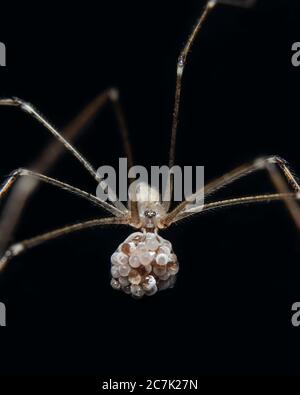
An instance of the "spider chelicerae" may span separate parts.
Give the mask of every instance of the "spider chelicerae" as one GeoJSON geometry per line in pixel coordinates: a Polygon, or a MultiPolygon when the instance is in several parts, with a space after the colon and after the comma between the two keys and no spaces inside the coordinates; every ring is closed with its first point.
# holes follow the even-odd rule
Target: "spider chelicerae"
{"type": "MultiPolygon", "coordinates": [[[[98,218],[57,229],[16,243],[5,249],[0,260],[0,271],[4,268],[11,259],[31,248],[53,239],[78,231],[93,227],[116,224],[130,226],[136,230],[117,249],[111,258],[111,284],[114,289],[121,290],[137,298],[153,295],[159,290],[170,288],[174,285],[179,266],[177,258],[173,251],[172,244],[160,236],[158,232],[187,217],[214,209],[245,204],[283,200],[296,224],[300,230],[300,215],[297,201],[300,197],[298,182],[287,165],[286,161],[277,156],[259,158],[249,163],[242,165],[209,183],[173,208],[170,201],[162,201],[159,192],[146,184],[140,184],[136,194],[136,199],[129,199],[127,207],[120,201],[105,201],[96,196],[53,178],[42,174],[53,165],[64,148],[70,151],[99,184],[103,181],[93,167],[74,147],[72,142],[83,128],[108,101],[112,102],[119,125],[129,166],[133,163],[127,129],[117,89],[110,89],[95,98],[61,134],[30,104],[18,98],[0,98],[0,105],[17,107],[30,115],[46,128],[56,139],[51,147],[47,149],[33,165],[31,170],[21,168],[14,171],[3,184],[0,191],[1,198],[14,186],[2,214],[0,222],[0,252],[6,244],[16,224],[27,199],[40,181],[53,185],[85,199],[109,212],[111,216],[104,218],[98,218]],[[215,192],[239,179],[260,170],[266,170],[277,192],[272,194],[256,195],[210,202],[200,206],[189,207],[189,202],[204,193],[205,198],[212,196],[215,192]]],[[[206,5],[178,58],[175,99],[169,158],[169,168],[174,165],[176,138],[181,97],[182,78],[188,55],[193,44],[207,17],[217,5],[218,1],[210,0],[206,5]]]]}

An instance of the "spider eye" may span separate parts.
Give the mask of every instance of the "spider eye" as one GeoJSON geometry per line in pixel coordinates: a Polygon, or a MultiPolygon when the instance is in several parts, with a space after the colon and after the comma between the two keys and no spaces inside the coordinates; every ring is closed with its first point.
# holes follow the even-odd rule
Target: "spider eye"
{"type": "Polygon", "coordinates": [[[150,209],[150,210],[148,209],[146,210],[145,210],[144,214],[146,217],[151,219],[152,218],[156,216],[157,214],[155,211],[150,209]]]}

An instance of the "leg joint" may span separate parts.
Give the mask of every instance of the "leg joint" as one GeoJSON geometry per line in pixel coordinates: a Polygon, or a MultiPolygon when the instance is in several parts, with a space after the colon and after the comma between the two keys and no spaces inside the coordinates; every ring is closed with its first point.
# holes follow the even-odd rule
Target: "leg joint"
{"type": "Polygon", "coordinates": [[[24,175],[29,175],[30,173],[30,171],[26,169],[22,168],[17,168],[19,169],[16,169],[10,173],[10,177],[16,178],[16,177],[24,175]]]}
{"type": "Polygon", "coordinates": [[[116,102],[119,100],[119,90],[117,88],[113,87],[108,90],[108,95],[111,101],[116,102]]]}
{"type": "Polygon", "coordinates": [[[287,162],[282,158],[278,156],[274,155],[275,156],[262,157],[258,158],[254,161],[254,165],[258,168],[264,169],[262,168],[267,168],[268,164],[272,164],[283,165],[285,166],[287,162]]]}

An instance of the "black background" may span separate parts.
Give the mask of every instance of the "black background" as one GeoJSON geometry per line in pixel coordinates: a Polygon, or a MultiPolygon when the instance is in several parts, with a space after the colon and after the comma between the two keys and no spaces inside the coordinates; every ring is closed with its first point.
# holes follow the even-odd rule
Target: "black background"
{"type": "MultiPolygon", "coordinates": [[[[0,300],[7,305],[7,327],[1,329],[1,373],[6,374],[52,374],[137,375],[210,375],[297,374],[299,370],[299,345],[300,329],[291,325],[291,305],[300,299],[299,234],[282,203],[229,209],[197,217],[174,226],[161,234],[172,242],[182,266],[175,289],[138,301],[110,288],[110,255],[132,230],[120,227],[102,228],[73,235],[32,250],[14,261],[0,278],[0,300]]],[[[7,68],[0,68],[0,96],[20,96],[31,102],[60,129],[90,100],[109,86],[118,86],[127,116],[136,163],[147,166],[167,164],[167,156],[175,82],[176,58],[203,5],[204,1],[118,1],[66,5],[51,3],[1,10],[0,40],[7,45],[7,68]]],[[[206,181],[218,176],[238,165],[261,155],[277,154],[288,160],[294,169],[300,171],[298,121],[300,70],[291,65],[291,45],[300,39],[300,9],[296,1],[260,0],[252,11],[222,5],[214,11],[194,47],[185,72],[177,155],[178,165],[204,165],[206,181]]],[[[17,240],[69,223],[104,215],[86,202],[44,185],[30,202],[16,236],[17,240]]],[[[37,123],[16,109],[1,108],[0,121],[1,138],[0,169],[2,179],[12,170],[31,162],[50,138],[37,123]]],[[[77,145],[96,167],[107,164],[116,166],[122,151],[115,120],[108,105],[77,145]]],[[[50,175],[93,192],[96,184],[68,153],[50,175]]],[[[272,185],[264,174],[256,174],[219,193],[215,198],[273,191],[272,185]]]]}

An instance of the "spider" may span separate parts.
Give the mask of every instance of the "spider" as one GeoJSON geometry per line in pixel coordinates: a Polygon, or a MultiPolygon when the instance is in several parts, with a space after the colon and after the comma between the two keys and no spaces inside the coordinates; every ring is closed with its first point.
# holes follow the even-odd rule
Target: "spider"
{"type": "MultiPolygon", "coordinates": [[[[105,201],[94,195],[58,180],[42,174],[55,162],[63,148],[69,150],[99,184],[103,181],[92,166],[71,143],[89,120],[109,101],[113,104],[119,125],[129,166],[132,167],[132,154],[129,142],[128,133],[117,90],[109,89],[94,100],[63,133],[59,133],[32,105],[18,98],[0,98],[0,105],[16,107],[27,113],[41,124],[55,137],[54,148],[46,150],[39,161],[32,167],[42,172],[20,168],[12,172],[0,189],[1,199],[17,181],[11,199],[7,203],[0,224],[0,230],[7,229],[1,236],[2,242],[11,231],[12,226],[16,223],[26,199],[40,180],[85,199],[112,214],[105,218],[98,218],[60,228],[16,243],[7,248],[0,259],[0,270],[3,270],[9,261],[29,249],[46,242],[74,232],[103,225],[125,225],[136,229],[118,248],[111,258],[111,286],[137,298],[154,295],[157,291],[173,287],[179,268],[178,261],[170,242],[161,237],[158,232],[183,219],[201,212],[206,212],[212,209],[236,206],[248,203],[255,203],[282,200],[286,205],[296,225],[300,230],[300,214],[297,202],[300,198],[300,187],[285,160],[277,156],[263,157],[242,165],[209,183],[173,208],[170,201],[162,201],[159,192],[146,184],[140,184],[134,200],[130,196],[127,207],[120,201],[105,201]],[[261,170],[267,171],[277,193],[241,197],[210,202],[203,205],[191,207],[188,203],[204,192],[205,197],[211,196],[218,190],[231,184],[241,178],[261,170]],[[9,222],[7,219],[8,214],[12,215],[12,204],[17,210],[9,222]],[[24,176],[32,182],[20,183],[24,176]]],[[[217,4],[217,0],[209,0],[206,5],[183,48],[177,62],[177,75],[169,157],[169,168],[174,165],[177,132],[181,97],[182,79],[189,52],[205,21],[217,4]]]]}

